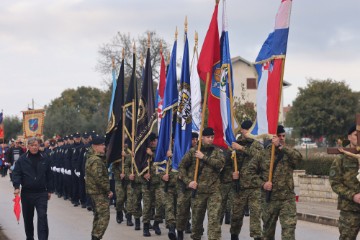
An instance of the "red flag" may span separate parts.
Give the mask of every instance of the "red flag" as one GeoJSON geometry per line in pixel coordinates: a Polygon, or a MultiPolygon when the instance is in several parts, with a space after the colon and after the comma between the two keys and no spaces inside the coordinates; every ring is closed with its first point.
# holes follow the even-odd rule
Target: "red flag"
{"type": "Polygon", "coordinates": [[[14,213],[16,217],[18,224],[19,224],[20,215],[21,211],[20,201],[21,199],[19,195],[16,195],[13,200],[14,204],[14,213]]]}
{"type": "Polygon", "coordinates": [[[215,134],[214,141],[214,145],[220,146],[226,148],[227,146],[224,141],[223,134],[222,120],[221,116],[220,105],[220,80],[221,76],[220,55],[220,45],[218,25],[217,17],[218,13],[218,3],[216,3],[214,11],[212,17],[200,54],[197,67],[200,78],[204,81],[206,81],[206,76],[209,72],[211,77],[209,84],[208,93],[208,117],[208,126],[214,129],[215,134]]]}
{"type": "Polygon", "coordinates": [[[162,111],[163,105],[164,93],[166,82],[166,74],[165,70],[166,70],[165,62],[162,51],[160,52],[161,58],[160,75],[160,79],[159,83],[158,88],[159,99],[157,108],[158,114],[158,126],[160,126],[160,122],[162,117],[162,111]]]}

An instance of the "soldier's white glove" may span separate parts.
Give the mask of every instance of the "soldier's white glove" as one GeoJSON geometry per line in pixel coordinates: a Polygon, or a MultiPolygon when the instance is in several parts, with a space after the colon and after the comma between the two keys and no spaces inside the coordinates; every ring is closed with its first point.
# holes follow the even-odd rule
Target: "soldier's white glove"
{"type": "Polygon", "coordinates": [[[61,169],[60,168],[56,168],[56,170],[59,174],[61,171],[61,169]]]}
{"type": "Polygon", "coordinates": [[[360,183],[360,168],[358,171],[359,173],[356,177],[360,183]]]}
{"type": "Polygon", "coordinates": [[[67,170],[67,175],[71,176],[71,170],[67,170]]]}
{"type": "Polygon", "coordinates": [[[64,173],[64,168],[61,168],[60,170],[63,175],[64,173]]]}
{"type": "Polygon", "coordinates": [[[79,177],[80,177],[80,172],[75,172],[76,176],[79,177]]]}

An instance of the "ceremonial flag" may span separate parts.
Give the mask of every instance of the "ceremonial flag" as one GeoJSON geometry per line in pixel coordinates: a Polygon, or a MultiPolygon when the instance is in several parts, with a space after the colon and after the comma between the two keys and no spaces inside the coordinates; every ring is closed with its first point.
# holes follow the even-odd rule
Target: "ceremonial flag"
{"type": "Polygon", "coordinates": [[[158,142],[154,161],[158,167],[159,170],[164,171],[166,169],[164,165],[168,159],[167,158],[166,154],[169,149],[171,137],[172,129],[173,112],[173,108],[177,105],[178,97],[177,81],[176,64],[176,59],[177,41],[175,40],[172,51],[168,72],[166,79],[166,84],[164,94],[164,102],[163,109],[162,113],[163,117],[161,121],[158,142]]]}
{"type": "Polygon", "coordinates": [[[110,120],[110,119],[112,115],[113,103],[115,95],[117,81],[116,80],[116,71],[114,63],[113,62],[112,73],[112,93],[111,100],[109,108],[108,119],[109,122],[110,120]]]}
{"type": "Polygon", "coordinates": [[[257,106],[257,117],[255,125],[252,131],[252,135],[271,134],[275,135],[277,130],[279,112],[281,96],[283,72],[287,47],[292,0],[282,0],[280,7],[276,16],[275,25],[275,29],[268,37],[264,43],[256,59],[255,67],[258,75],[257,106]]]}
{"type": "Polygon", "coordinates": [[[137,123],[135,143],[135,159],[137,167],[141,174],[146,170],[147,166],[147,159],[144,159],[148,145],[148,137],[152,131],[155,124],[157,120],[157,114],[155,110],[155,104],[153,84],[151,63],[150,54],[150,48],[148,48],[145,66],[143,84],[142,84],[140,101],[139,102],[139,107],[137,119],[137,123]]]}
{"type": "Polygon", "coordinates": [[[232,125],[236,122],[233,117],[231,112],[233,95],[233,85],[234,87],[232,76],[232,68],[229,44],[228,32],[227,28],[228,28],[226,12],[226,2],[227,1],[223,0],[222,33],[220,41],[221,45],[221,72],[220,95],[220,106],[221,112],[222,124],[224,135],[224,139],[227,145],[231,147],[231,143],[237,141],[234,135],[234,131],[233,127],[238,127],[232,125]]]}
{"type": "Polygon", "coordinates": [[[162,115],[163,104],[164,94],[166,82],[166,69],[164,57],[162,51],[160,53],[161,57],[160,74],[159,82],[158,84],[156,98],[158,118],[158,131],[160,131],[160,126],[162,115]]]}
{"type": "Polygon", "coordinates": [[[116,88],[113,101],[111,105],[112,105],[112,109],[111,116],[109,120],[106,132],[106,157],[108,164],[112,163],[112,162],[121,158],[122,154],[122,107],[124,104],[124,83],[125,79],[124,66],[124,58],[121,63],[119,74],[117,81],[116,88]]]}
{"type": "Polygon", "coordinates": [[[198,61],[198,57],[197,44],[194,48],[194,54],[192,59],[191,68],[190,80],[191,96],[191,104],[192,126],[192,131],[196,132],[200,132],[201,118],[201,94],[200,81],[199,76],[196,69],[198,61]]]}
{"type": "Polygon", "coordinates": [[[44,117],[45,111],[42,109],[38,110],[33,110],[23,111],[23,126],[24,136],[25,138],[32,137],[39,137],[43,135],[44,117]]]}
{"type": "Polygon", "coordinates": [[[227,147],[224,141],[223,136],[223,131],[221,115],[220,108],[220,80],[221,76],[220,55],[220,47],[218,25],[217,21],[218,9],[218,1],[217,1],[210,24],[200,53],[197,69],[200,77],[203,81],[207,81],[207,74],[210,74],[211,77],[207,91],[208,91],[208,126],[214,129],[215,134],[214,141],[214,145],[223,147],[227,147]]]}
{"type": "Polygon", "coordinates": [[[191,109],[190,71],[189,60],[189,51],[187,34],[185,31],[185,43],[183,57],[181,75],[180,82],[180,86],[178,106],[177,113],[177,121],[175,133],[174,149],[173,153],[172,164],[172,169],[177,170],[182,159],[186,152],[190,149],[191,145],[192,126],[191,109]]]}
{"type": "Polygon", "coordinates": [[[0,139],[4,139],[4,131],[3,116],[3,112],[1,112],[0,115],[0,139]]]}

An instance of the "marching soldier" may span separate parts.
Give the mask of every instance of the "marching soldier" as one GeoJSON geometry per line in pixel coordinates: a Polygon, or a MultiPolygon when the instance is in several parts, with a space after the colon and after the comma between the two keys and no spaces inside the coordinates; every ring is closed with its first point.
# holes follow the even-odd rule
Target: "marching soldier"
{"type": "Polygon", "coordinates": [[[208,212],[208,240],[221,240],[221,228],[219,220],[221,204],[220,181],[219,175],[224,165],[224,156],[221,150],[213,145],[214,136],[214,132],[212,128],[206,128],[203,130],[202,145],[199,152],[195,148],[191,148],[185,155],[180,163],[179,174],[187,187],[197,192],[195,197],[192,201],[192,232],[191,237],[196,240],[200,240],[203,233],[203,223],[206,211],[208,212]],[[198,172],[198,181],[194,182],[194,175],[196,162],[196,158],[198,158],[200,162],[198,172]]]}
{"type": "Polygon", "coordinates": [[[248,173],[249,164],[251,160],[255,155],[263,150],[263,146],[258,141],[248,138],[249,130],[253,123],[249,120],[245,120],[241,125],[241,138],[239,142],[233,142],[232,147],[236,152],[236,156],[238,168],[238,172],[233,172],[232,177],[234,181],[239,181],[239,188],[240,186],[239,192],[233,191],[233,201],[231,219],[231,226],[230,230],[231,236],[231,240],[239,240],[238,236],[240,233],[243,222],[243,218],[245,214],[245,209],[248,205],[250,209],[250,236],[257,240],[262,238],[261,222],[260,215],[261,217],[261,212],[260,189],[256,182],[252,182],[252,175],[248,173]]]}
{"type": "Polygon", "coordinates": [[[91,147],[89,134],[86,132],[82,135],[82,139],[83,145],[80,150],[79,158],[76,169],[76,174],[79,178],[79,194],[81,206],[82,208],[86,208],[87,206],[87,199],[85,187],[85,169],[86,155],[89,150],[91,147]]]}
{"type": "Polygon", "coordinates": [[[264,151],[258,154],[251,160],[248,172],[255,178],[251,181],[258,183],[256,184],[263,189],[262,194],[262,209],[263,231],[263,237],[266,239],[274,239],[277,220],[280,218],[282,239],[291,240],[295,240],[296,216],[296,208],[294,187],[293,176],[293,172],[297,163],[302,160],[301,154],[296,150],[285,145],[285,128],[280,124],[277,129],[277,135],[272,137],[272,142],[275,146],[275,160],[273,168],[273,178],[271,182],[268,180],[271,156],[271,144],[265,147],[264,151]],[[271,195],[270,201],[266,201],[266,191],[270,191],[271,195]]]}
{"type": "Polygon", "coordinates": [[[72,193],[72,200],[74,207],[78,207],[80,198],[79,191],[79,170],[77,169],[81,151],[84,145],[81,141],[81,134],[77,132],[73,135],[74,142],[72,147],[71,166],[71,173],[72,193]]]}
{"type": "Polygon", "coordinates": [[[110,217],[109,200],[112,198],[113,194],[110,190],[107,167],[106,168],[105,151],[105,139],[102,137],[97,137],[92,140],[92,148],[93,152],[89,157],[86,162],[85,170],[86,176],[86,190],[87,194],[91,197],[94,207],[93,209],[94,213],[94,217],[92,231],[92,240],[97,240],[102,238],[107,228],[109,221],[110,217]]]}
{"type": "MultiPolygon", "coordinates": [[[[359,232],[360,226],[360,180],[358,176],[360,166],[358,160],[358,155],[350,154],[342,150],[347,155],[344,155],[339,159],[334,160],[330,169],[330,176],[329,178],[332,189],[338,196],[338,208],[340,211],[339,224],[340,240],[351,239],[356,239],[359,232]]],[[[356,124],[348,130],[348,139],[350,143],[348,147],[354,148],[358,146],[357,137],[356,124]]]]}

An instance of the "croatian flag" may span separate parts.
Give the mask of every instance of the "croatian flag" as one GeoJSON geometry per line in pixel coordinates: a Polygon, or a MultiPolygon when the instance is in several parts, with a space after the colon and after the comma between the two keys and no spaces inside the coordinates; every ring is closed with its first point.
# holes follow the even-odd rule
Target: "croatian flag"
{"type": "Polygon", "coordinates": [[[258,76],[257,107],[257,117],[255,125],[252,131],[252,135],[271,134],[275,135],[277,130],[279,111],[280,106],[283,72],[287,47],[292,0],[282,0],[280,7],[276,16],[275,26],[275,30],[271,33],[269,35],[261,49],[256,60],[255,66],[258,76]]]}
{"type": "Polygon", "coordinates": [[[226,1],[224,0],[223,3],[222,33],[220,41],[221,47],[221,62],[220,95],[220,107],[222,120],[222,124],[224,136],[224,140],[228,146],[231,146],[232,142],[235,142],[236,140],[233,129],[233,127],[235,128],[238,126],[233,126],[236,122],[231,114],[231,104],[230,99],[232,99],[233,87],[231,56],[230,55],[229,42],[227,26],[226,5],[226,1]]]}

